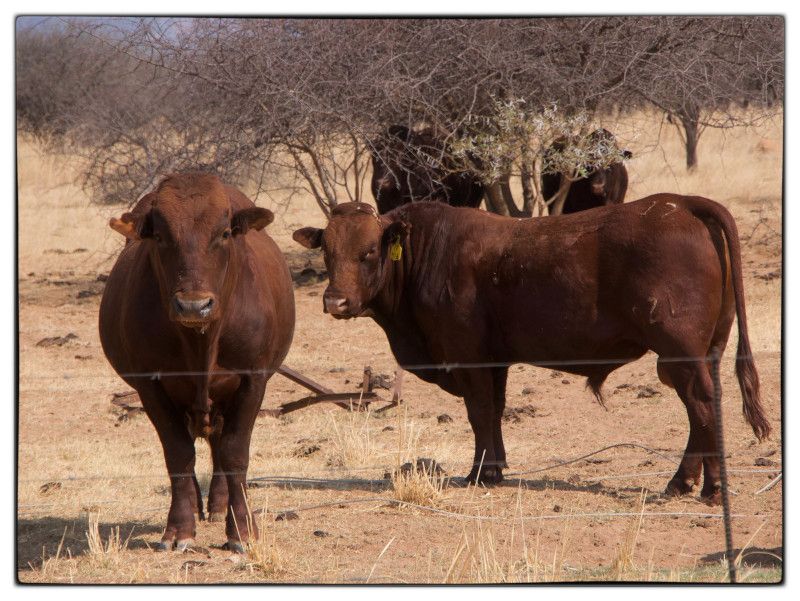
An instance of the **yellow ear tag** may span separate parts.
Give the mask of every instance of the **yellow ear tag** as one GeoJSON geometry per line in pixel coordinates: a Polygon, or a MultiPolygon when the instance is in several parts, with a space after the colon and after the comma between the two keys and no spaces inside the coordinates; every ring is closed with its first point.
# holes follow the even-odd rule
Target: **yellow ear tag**
{"type": "Polygon", "coordinates": [[[399,235],[398,237],[397,235],[391,244],[389,250],[391,261],[399,261],[402,256],[402,248],[399,235]]]}

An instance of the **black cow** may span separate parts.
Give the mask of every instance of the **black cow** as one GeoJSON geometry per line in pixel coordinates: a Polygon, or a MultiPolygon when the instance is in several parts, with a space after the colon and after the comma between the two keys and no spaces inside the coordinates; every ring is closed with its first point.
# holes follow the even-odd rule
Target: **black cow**
{"type": "MultiPolygon", "coordinates": [[[[622,162],[617,161],[604,168],[594,168],[584,177],[572,182],[561,213],[572,213],[606,205],[619,204],[623,202],[628,186],[628,171],[622,162]]],[[[547,200],[553,197],[561,187],[562,177],[561,173],[549,173],[543,172],[541,184],[543,198],[547,200]]],[[[608,130],[599,129],[590,134],[590,142],[593,146],[599,143],[617,148],[615,137],[608,130]]],[[[544,155],[544,168],[547,169],[548,159],[551,153],[562,152],[568,143],[568,139],[562,138],[555,141],[544,155]]],[[[628,149],[621,152],[624,159],[630,159],[633,155],[628,149]]],[[[552,204],[547,207],[551,215],[553,210],[552,204]]]]}
{"type": "Polygon", "coordinates": [[[419,130],[413,130],[401,125],[393,125],[371,144],[373,172],[371,187],[379,212],[382,214],[409,202],[420,201],[439,201],[455,206],[478,207],[483,197],[484,187],[475,175],[456,166],[448,156],[446,144],[429,127],[419,130]]]}

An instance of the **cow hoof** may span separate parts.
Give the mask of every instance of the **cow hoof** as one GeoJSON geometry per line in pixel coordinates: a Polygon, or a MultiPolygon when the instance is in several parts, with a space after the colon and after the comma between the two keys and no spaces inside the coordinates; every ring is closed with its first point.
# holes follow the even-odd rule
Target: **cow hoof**
{"type": "Polygon", "coordinates": [[[215,512],[209,511],[208,516],[208,522],[221,522],[225,521],[226,515],[224,512],[215,512]]]}
{"type": "Polygon", "coordinates": [[[475,484],[481,484],[488,486],[499,484],[503,479],[502,470],[498,467],[484,467],[478,474],[478,469],[476,466],[465,478],[467,482],[475,484]]]}
{"type": "Polygon", "coordinates": [[[701,500],[705,503],[711,506],[717,506],[722,504],[721,484],[712,485],[708,490],[705,486],[701,492],[701,500]]]}
{"type": "Polygon", "coordinates": [[[155,552],[162,552],[171,551],[174,545],[174,541],[165,541],[163,540],[158,542],[155,547],[155,552]]]}
{"type": "Polygon", "coordinates": [[[682,480],[674,477],[668,484],[664,492],[665,496],[680,497],[691,493],[694,487],[693,483],[682,480]]]}
{"type": "Polygon", "coordinates": [[[224,544],[223,548],[237,554],[245,554],[245,548],[242,542],[236,540],[230,539],[224,544]]]}
{"type": "Polygon", "coordinates": [[[181,552],[185,552],[190,549],[191,546],[194,545],[194,539],[190,538],[188,539],[178,540],[175,544],[176,551],[181,552]]]}

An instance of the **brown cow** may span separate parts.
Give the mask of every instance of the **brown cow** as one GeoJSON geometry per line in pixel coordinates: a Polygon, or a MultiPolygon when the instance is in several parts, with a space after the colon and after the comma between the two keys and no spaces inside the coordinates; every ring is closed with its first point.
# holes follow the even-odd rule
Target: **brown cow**
{"type": "Polygon", "coordinates": [[[373,173],[371,183],[371,188],[379,213],[385,213],[406,203],[418,201],[439,201],[455,206],[479,207],[483,196],[483,186],[476,175],[458,168],[446,156],[444,143],[429,127],[418,131],[399,125],[393,125],[380,137],[373,141],[371,146],[373,173]]]}
{"type": "Polygon", "coordinates": [[[257,207],[236,189],[205,173],[169,175],[130,212],[110,221],[112,228],[129,238],[109,276],[100,307],[100,337],[105,354],[117,373],[139,393],[144,409],[160,437],[171,482],[172,497],[166,529],[158,548],[186,550],[195,535],[195,513],[203,520],[202,498],[195,474],[195,437],[207,438],[211,446],[213,472],[208,499],[209,521],[225,518],[228,548],[241,552],[249,536],[259,534],[246,505],[245,489],[251,433],[269,378],[288,352],[294,330],[294,297],[288,266],[276,244],[262,231],[274,218],[269,210],[257,207]]]}
{"type": "Polygon", "coordinates": [[[434,203],[410,204],[381,217],[369,205],[352,203],[337,206],[326,229],[304,228],[294,232],[294,239],[308,248],[322,247],[331,282],[324,294],[324,309],[338,319],[369,315],[383,328],[399,365],[464,400],[475,437],[474,462],[469,481],[499,482],[506,463],[501,427],[509,365],[526,362],[585,376],[596,397],[602,401],[600,387],[610,372],[652,350],[657,354],[659,379],[675,389],[689,412],[690,432],[685,456],[666,490],[674,494],[689,493],[705,469],[702,496],[717,501],[719,493],[719,464],[717,460],[712,382],[707,357],[724,350],[734,317],[738,315],[739,335],[736,369],[744,400],[744,414],[760,440],[771,431],[759,402],[759,385],[747,334],[738,234],[732,216],[720,205],[705,198],[660,194],[631,203],[556,217],[517,219],[434,203]]]}
{"type": "MultiPolygon", "coordinates": [[[[562,213],[567,214],[602,206],[623,203],[628,185],[628,171],[622,162],[616,161],[604,168],[594,168],[584,177],[572,182],[563,205],[562,213]]],[[[545,200],[551,199],[559,190],[562,180],[562,174],[544,172],[541,177],[542,194],[545,200]]],[[[590,141],[601,144],[617,149],[616,138],[608,130],[598,129],[590,134],[590,141]]],[[[545,169],[548,159],[548,153],[552,151],[562,151],[567,141],[562,138],[553,143],[545,156],[545,169]]],[[[623,159],[630,159],[633,155],[628,149],[620,152],[623,159]]],[[[552,215],[553,205],[549,204],[547,209],[552,215]]]]}

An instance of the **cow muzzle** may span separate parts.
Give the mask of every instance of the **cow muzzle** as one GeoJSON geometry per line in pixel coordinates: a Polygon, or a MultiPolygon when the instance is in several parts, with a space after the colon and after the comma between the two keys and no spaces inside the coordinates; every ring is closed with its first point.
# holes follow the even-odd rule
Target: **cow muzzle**
{"type": "Polygon", "coordinates": [[[214,294],[184,294],[178,293],[173,296],[172,303],[172,309],[174,314],[175,320],[189,327],[200,327],[207,324],[211,320],[212,316],[215,311],[217,302],[214,294]]]}
{"type": "Polygon", "coordinates": [[[393,191],[398,190],[398,186],[397,182],[394,178],[389,176],[379,179],[377,187],[379,191],[384,193],[393,191]]]}
{"type": "Polygon", "coordinates": [[[352,306],[346,297],[336,293],[327,291],[323,294],[324,312],[330,314],[336,318],[350,318],[358,315],[352,311],[352,306]]]}

